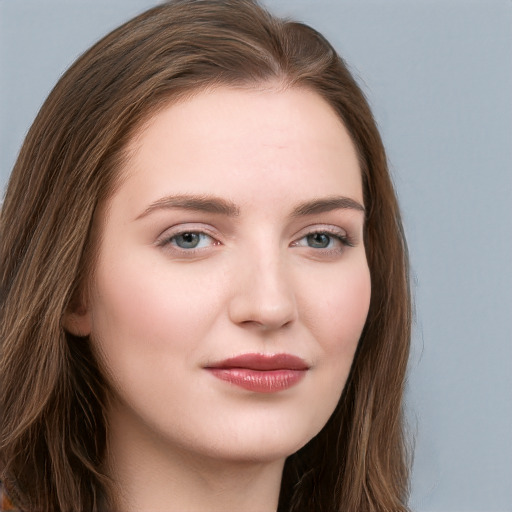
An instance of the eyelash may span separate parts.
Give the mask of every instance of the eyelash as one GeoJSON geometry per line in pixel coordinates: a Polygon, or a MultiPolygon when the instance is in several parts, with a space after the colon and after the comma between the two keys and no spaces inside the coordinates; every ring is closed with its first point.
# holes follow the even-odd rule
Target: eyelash
{"type": "Polygon", "coordinates": [[[183,230],[176,232],[164,237],[156,243],[161,247],[166,247],[173,246],[172,250],[191,256],[196,254],[196,253],[205,249],[205,247],[195,248],[197,247],[189,248],[183,248],[178,246],[175,241],[178,237],[186,235],[199,235],[199,237],[207,237],[214,242],[212,245],[221,245],[212,235],[208,233],[203,229],[189,229],[187,230],[183,230]]]}
{"type": "MultiPolygon", "coordinates": [[[[325,228],[309,231],[302,236],[291,243],[290,247],[304,247],[319,251],[326,255],[331,255],[343,253],[345,247],[355,247],[354,242],[348,234],[342,234],[337,230],[325,228]],[[326,247],[319,247],[315,248],[307,245],[299,245],[299,242],[310,237],[317,235],[324,235],[329,237],[329,246],[334,240],[339,242],[343,247],[332,248],[326,247]]],[[[179,231],[163,238],[157,242],[157,246],[164,247],[172,246],[172,250],[176,251],[188,256],[194,256],[199,252],[206,249],[211,246],[222,245],[212,235],[201,229],[190,229],[179,231]],[[179,247],[175,242],[177,238],[186,235],[199,235],[199,237],[207,237],[214,242],[207,247],[195,247],[187,248],[179,247]]]]}
{"type": "Polygon", "coordinates": [[[345,247],[354,247],[354,242],[348,234],[343,234],[338,231],[333,229],[323,228],[324,229],[319,229],[308,232],[290,245],[296,247],[300,247],[299,242],[312,236],[319,235],[324,235],[329,237],[329,245],[334,241],[332,240],[338,241],[343,247],[341,248],[318,247],[316,248],[306,245],[302,247],[309,247],[309,248],[321,251],[327,254],[338,254],[344,251],[345,247]]]}

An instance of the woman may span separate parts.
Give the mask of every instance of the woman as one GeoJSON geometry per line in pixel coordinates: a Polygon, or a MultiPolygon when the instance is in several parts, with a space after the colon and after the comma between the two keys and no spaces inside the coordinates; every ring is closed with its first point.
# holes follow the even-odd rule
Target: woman
{"type": "Polygon", "coordinates": [[[409,347],[410,309],[406,247],[382,144],[366,100],[338,55],[323,37],[305,25],[275,18],[252,1],[176,1],[151,9],[105,37],[75,63],[54,88],[30,130],[12,174],[1,215],[1,477],[8,497],[22,510],[217,510],[406,511],[407,465],[402,426],[401,402],[409,347]]]}

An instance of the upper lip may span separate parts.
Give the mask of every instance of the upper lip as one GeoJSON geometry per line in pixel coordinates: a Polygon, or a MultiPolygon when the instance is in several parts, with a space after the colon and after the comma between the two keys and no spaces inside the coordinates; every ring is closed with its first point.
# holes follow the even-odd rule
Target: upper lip
{"type": "Polygon", "coordinates": [[[249,353],[233,357],[207,365],[206,368],[215,369],[230,369],[239,368],[262,371],[283,370],[305,370],[309,369],[309,365],[301,358],[293,355],[284,353],[271,355],[255,353],[249,353]]]}

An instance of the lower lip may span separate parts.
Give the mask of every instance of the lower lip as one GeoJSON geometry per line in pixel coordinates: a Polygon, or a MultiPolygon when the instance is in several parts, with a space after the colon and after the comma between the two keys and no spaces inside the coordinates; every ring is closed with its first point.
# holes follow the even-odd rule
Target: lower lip
{"type": "Polygon", "coordinates": [[[305,376],[306,370],[292,370],[288,369],[270,370],[261,371],[242,368],[230,368],[226,369],[220,368],[209,368],[208,370],[217,378],[235,385],[250,391],[262,393],[274,393],[288,389],[297,384],[305,376]]]}

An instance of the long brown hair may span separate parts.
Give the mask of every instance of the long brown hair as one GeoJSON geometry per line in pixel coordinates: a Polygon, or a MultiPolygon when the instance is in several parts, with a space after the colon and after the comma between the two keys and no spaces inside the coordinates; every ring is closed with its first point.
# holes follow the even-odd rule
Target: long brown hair
{"type": "Polygon", "coordinates": [[[365,242],[372,283],[372,295],[369,313],[346,386],[335,412],[321,432],[285,463],[279,506],[279,511],[407,511],[408,467],[403,430],[402,399],[409,347],[411,315],[407,255],[398,206],[387,168],[385,152],[367,101],[341,58],[321,35],[305,24],[274,18],[253,0],[179,0],[153,8],[113,31],[80,57],[55,86],[30,129],[12,173],[0,217],[0,380],[0,476],[21,507],[30,511],[96,511],[108,508],[109,481],[101,470],[106,451],[105,384],[86,339],[74,337],[64,331],[61,320],[94,264],[91,224],[97,207],[114,191],[129,139],[140,125],[164,105],[205,88],[222,84],[244,86],[278,81],[284,87],[305,87],[317,92],[332,106],[348,129],[359,155],[366,211],[365,242]]]}

